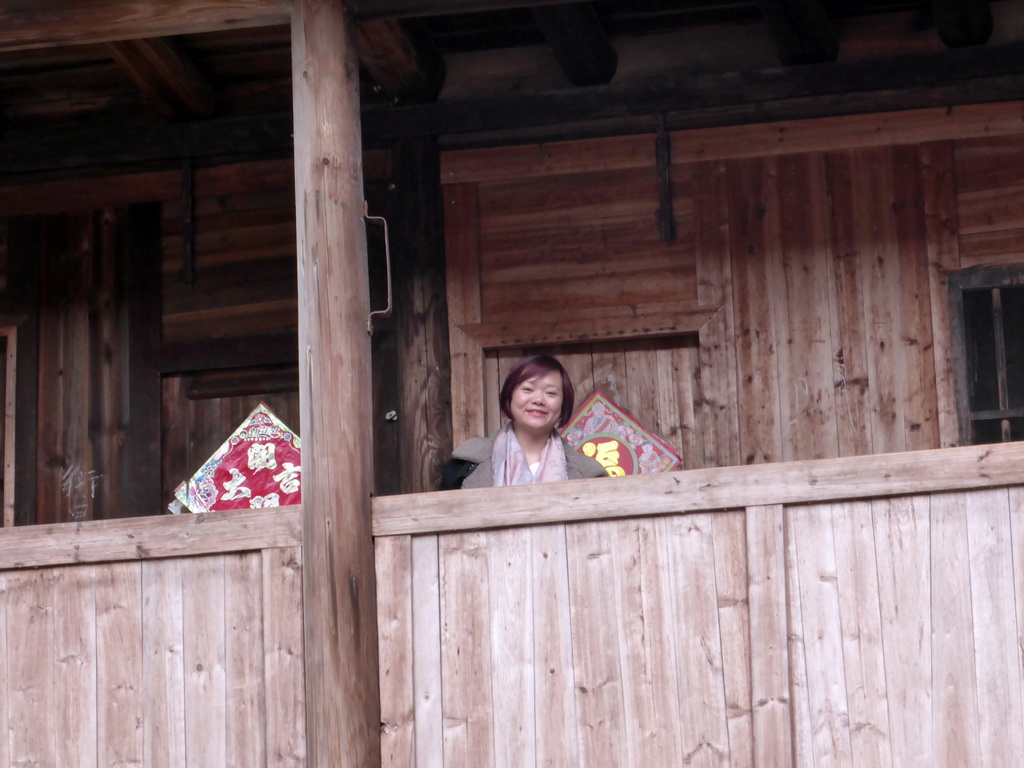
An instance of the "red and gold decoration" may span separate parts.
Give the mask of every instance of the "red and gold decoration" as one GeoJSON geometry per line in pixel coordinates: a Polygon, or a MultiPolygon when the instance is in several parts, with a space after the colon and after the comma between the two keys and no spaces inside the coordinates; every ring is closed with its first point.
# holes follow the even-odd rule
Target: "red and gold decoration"
{"type": "Polygon", "coordinates": [[[587,399],[561,431],[563,438],[578,451],[597,460],[611,476],[620,476],[671,471],[680,465],[681,459],[672,447],[643,427],[627,412],[598,390],[587,399]]]}
{"type": "Polygon", "coordinates": [[[301,458],[299,437],[280,421],[264,403],[260,403],[189,481],[180,485],[175,493],[176,499],[193,513],[291,505],[301,503],[301,458]]]}

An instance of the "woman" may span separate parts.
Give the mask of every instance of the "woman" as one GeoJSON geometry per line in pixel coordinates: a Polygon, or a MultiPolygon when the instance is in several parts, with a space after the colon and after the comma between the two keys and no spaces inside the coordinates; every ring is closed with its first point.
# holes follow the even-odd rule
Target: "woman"
{"type": "Polygon", "coordinates": [[[470,439],[457,448],[443,470],[441,489],[474,488],[607,476],[605,470],[598,462],[577,452],[560,437],[556,430],[571,417],[574,405],[574,392],[569,376],[559,361],[546,355],[522,357],[513,367],[502,385],[499,401],[501,412],[510,421],[492,437],[470,439]]]}

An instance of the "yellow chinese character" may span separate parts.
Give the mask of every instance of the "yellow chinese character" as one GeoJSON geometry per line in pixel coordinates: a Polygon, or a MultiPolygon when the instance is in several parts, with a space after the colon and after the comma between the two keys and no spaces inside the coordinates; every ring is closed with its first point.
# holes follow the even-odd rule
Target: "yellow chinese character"
{"type": "Polygon", "coordinates": [[[618,441],[612,440],[599,443],[588,442],[583,447],[583,453],[589,457],[593,458],[605,468],[609,475],[614,476],[624,476],[626,471],[619,466],[620,453],[618,441]]]}

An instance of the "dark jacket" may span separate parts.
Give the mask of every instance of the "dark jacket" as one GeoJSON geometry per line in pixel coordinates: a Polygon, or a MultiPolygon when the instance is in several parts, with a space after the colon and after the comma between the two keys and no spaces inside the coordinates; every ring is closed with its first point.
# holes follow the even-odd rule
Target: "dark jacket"
{"type": "MultiPolygon", "coordinates": [[[[472,438],[459,445],[443,468],[440,490],[448,490],[460,488],[477,488],[492,487],[492,456],[494,437],[472,438]]],[[[597,461],[578,452],[562,439],[566,457],[568,480],[607,476],[607,472],[597,461]]]]}

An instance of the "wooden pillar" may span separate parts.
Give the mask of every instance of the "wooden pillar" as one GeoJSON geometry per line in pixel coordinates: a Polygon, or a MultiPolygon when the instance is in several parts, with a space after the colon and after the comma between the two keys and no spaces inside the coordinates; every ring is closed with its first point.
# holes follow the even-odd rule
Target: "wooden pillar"
{"type": "Polygon", "coordinates": [[[8,245],[8,303],[5,310],[18,320],[15,430],[16,438],[15,525],[37,524],[37,464],[39,396],[38,384],[39,292],[39,278],[40,254],[44,252],[46,220],[41,217],[13,217],[9,222],[8,245]]]}
{"type": "Polygon", "coordinates": [[[370,514],[372,479],[371,377],[370,341],[366,326],[369,304],[365,233],[362,217],[363,188],[359,115],[359,69],[354,42],[354,26],[339,0],[295,0],[292,25],[295,168],[298,257],[300,416],[303,462],[303,585],[306,671],[307,763],[312,768],[346,767],[377,768],[380,764],[380,726],[374,572],[370,514]]]}
{"type": "MultiPolygon", "coordinates": [[[[161,456],[161,377],[154,358],[145,352],[158,348],[162,338],[161,206],[157,202],[129,206],[124,217],[124,231],[119,271],[124,280],[119,321],[125,337],[119,340],[127,378],[120,382],[127,404],[127,420],[120,436],[123,440],[119,452],[121,490],[116,497],[119,501],[105,516],[156,515],[164,513],[161,491],[161,465],[156,462],[139,462],[138,456],[161,456]]],[[[111,417],[117,423],[117,414],[111,417]]]]}

